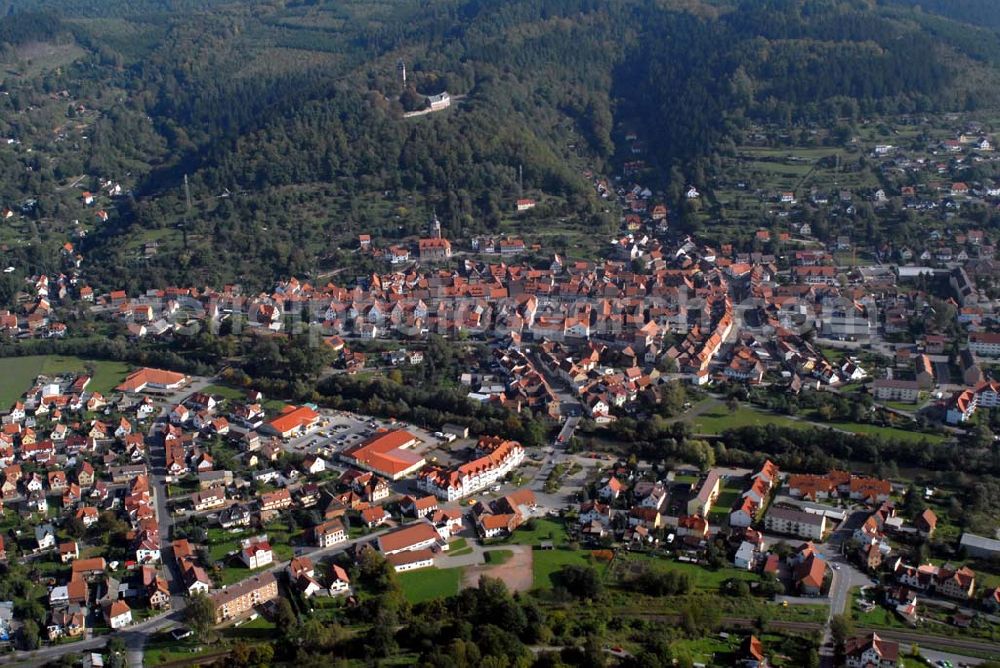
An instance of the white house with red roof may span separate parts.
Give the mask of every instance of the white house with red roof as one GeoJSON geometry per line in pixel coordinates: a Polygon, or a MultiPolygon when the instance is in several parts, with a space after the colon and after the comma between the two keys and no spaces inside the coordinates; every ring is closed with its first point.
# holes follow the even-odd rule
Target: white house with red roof
{"type": "Polygon", "coordinates": [[[899,665],[899,646],[897,642],[885,640],[873,632],[870,635],[848,639],[845,644],[845,665],[849,668],[894,668],[899,665]]]}
{"type": "Polygon", "coordinates": [[[618,498],[625,488],[624,484],[616,477],[612,476],[608,480],[600,489],[599,493],[602,498],[609,500],[614,500],[618,498]]]}
{"type": "Polygon", "coordinates": [[[334,564],[331,567],[331,572],[329,592],[331,596],[347,594],[351,593],[350,580],[348,574],[341,566],[334,564]]]}
{"type": "Polygon", "coordinates": [[[105,617],[109,627],[114,630],[124,628],[132,623],[131,609],[125,601],[121,600],[116,600],[105,607],[105,617]]]}
{"type": "Polygon", "coordinates": [[[255,538],[247,539],[241,542],[241,549],[239,555],[242,562],[251,570],[261,568],[273,563],[273,552],[266,536],[260,536],[255,538]]]}

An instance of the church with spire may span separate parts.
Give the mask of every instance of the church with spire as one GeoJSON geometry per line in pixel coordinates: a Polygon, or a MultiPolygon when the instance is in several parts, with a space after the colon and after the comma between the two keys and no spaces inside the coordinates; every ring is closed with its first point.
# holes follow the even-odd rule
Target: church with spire
{"type": "Polygon", "coordinates": [[[443,238],[441,224],[435,213],[428,225],[428,237],[420,239],[418,243],[419,257],[421,261],[430,262],[440,261],[450,259],[452,252],[451,245],[448,239],[443,238]]]}

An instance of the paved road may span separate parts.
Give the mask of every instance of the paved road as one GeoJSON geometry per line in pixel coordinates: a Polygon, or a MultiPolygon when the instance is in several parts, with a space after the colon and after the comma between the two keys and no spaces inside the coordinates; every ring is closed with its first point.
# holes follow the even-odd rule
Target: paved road
{"type": "Polygon", "coordinates": [[[850,591],[853,587],[860,587],[871,583],[869,577],[854,567],[844,556],[838,553],[829,556],[827,561],[834,567],[830,591],[830,616],[844,614],[851,604],[850,591]]]}
{"type": "Polygon", "coordinates": [[[832,579],[828,595],[830,603],[829,614],[822,630],[820,657],[824,665],[831,665],[834,658],[834,647],[831,629],[831,624],[835,616],[844,614],[850,604],[850,591],[855,585],[859,587],[870,583],[870,578],[851,564],[841,552],[841,545],[852,536],[853,529],[858,523],[858,517],[852,514],[837,528],[828,541],[820,546],[832,572],[832,579]]]}
{"type": "Polygon", "coordinates": [[[588,476],[594,467],[608,462],[577,455],[567,454],[560,449],[555,448],[550,452],[546,452],[538,473],[528,488],[534,492],[538,506],[553,510],[557,510],[576,503],[577,494],[582,488],[588,476]],[[563,477],[559,489],[554,492],[545,492],[545,481],[556,465],[560,464],[565,465],[569,470],[575,462],[582,468],[574,474],[563,477]]]}
{"type": "Polygon", "coordinates": [[[15,664],[19,666],[38,666],[67,654],[98,650],[104,647],[111,637],[120,637],[130,649],[130,655],[134,654],[136,647],[141,647],[148,636],[160,630],[169,628],[179,623],[182,615],[181,611],[175,610],[160,616],[152,618],[128,628],[127,630],[113,634],[99,636],[65,645],[60,645],[42,648],[33,652],[16,651],[0,657],[0,664],[15,664]]]}
{"type": "Polygon", "coordinates": [[[582,418],[577,416],[570,416],[564,423],[556,439],[556,445],[568,444],[572,438],[582,418]]]}
{"type": "Polygon", "coordinates": [[[175,519],[168,511],[167,503],[166,466],[166,451],[162,439],[157,432],[159,426],[163,424],[167,408],[164,407],[162,417],[152,424],[147,438],[149,455],[151,491],[153,495],[159,530],[161,546],[162,571],[167,582],[171,593],[171,605],[174,610],[181,610],[186,606],[185,591],[180,575],[173,558],[173,552],[170,544],[172,536],[171,532],[175,519]]]}
{"type": "Polygon", "coordinates": [[[560,411],[563,416],[583,415],[584,407],[579,397],[563,379],[554,374],[550,368],[545,362],[541,354],[535,349],[527,355],[537,371],[541,373],[560,403],[560,411]]]}

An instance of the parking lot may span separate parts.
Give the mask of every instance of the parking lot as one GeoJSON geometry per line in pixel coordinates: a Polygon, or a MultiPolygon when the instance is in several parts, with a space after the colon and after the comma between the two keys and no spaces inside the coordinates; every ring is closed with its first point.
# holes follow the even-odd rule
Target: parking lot
{"type": "Polygon", "coordinates": [[[403,422],[398,422],[338,411],[320,411],[322,417],[317,426],[305,435],[293,438],[283,444],[286,451],[302,454],[318,454],[329,461],[333,460],[345,449],[358,444],[371,436],[379,429],[407,429],[423,442],[414,450],[425,453],[439,445],[440,440],[425,430],[403,422]]]}
{"type": "Polygon", "coordinates": [[[446,467],[460,465],[473,457],[473,451],[477,443],[476,439],[457,439],[451,442],[432,434],[430,443],[422,452],[427,460],[446,467]]]}
{"type": "Polygon", "coordinates": [[[330,459],[342,450],[362,441],[374,432],[378,424],[359,416],[338,412],[334,413],[324,413],[316,428],[303,435],[288,440],[284,445],[286,451],[304,454],[318,453],[330,459]]]}

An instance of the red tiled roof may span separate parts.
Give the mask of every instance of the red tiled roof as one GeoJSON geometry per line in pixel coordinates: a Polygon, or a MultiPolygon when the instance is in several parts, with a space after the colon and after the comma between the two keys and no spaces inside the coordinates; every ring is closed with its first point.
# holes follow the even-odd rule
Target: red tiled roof
{"type": "Polygon", "coordinates": [[[439,538],[436,530],[428,523],[422,521],[417,523],[402,527],[392,531],[378,538],[378,543],[382,552],[389,552],[406,549],[410,546],[429,540],[439,538]]]}
{"type": "Polygon", "coordinates": [[[353,459],[367,468],[394,476],[420,463],[424,459],[419,454],[405,450],[417,441],[417,437],[405,430],[395,430],[376,435],[363,442],[344,451],[342,455],[344,458],[353,459]]]}
{"type": "Polygon", "coordinates": [[[282,434],[286,433],[310,424],[320,417],[317,412],[307,406],[297,407],[291,406],[287,406],[281,414],[267,423],[275,431],[282,434]]]}
{"type": "Polygon", "coordinates": [[[386,559],[393,567],[427,560],[433,558],[433,552],[429,549],[421,549],[421,550],[401,552],[387,556],[386,559]]]}
{"type": "Polygon", "coordinates": [[[103,557],[95,557],[97,558],[92,558],[76,560],[72,564],[72,572],[75,574],[96,571],[103,571],[106,567],[106,563],[103,557]]]}
{"type": "Polygon", "coordinates": [[[122,391],[136,391],[148,384],[155,384],[168,386],[183,382],[187,377],[183,374],[164,370],[148,368],[143,368],[128,375],[124,382],[117,386],[115,390],[122,391]]]}

